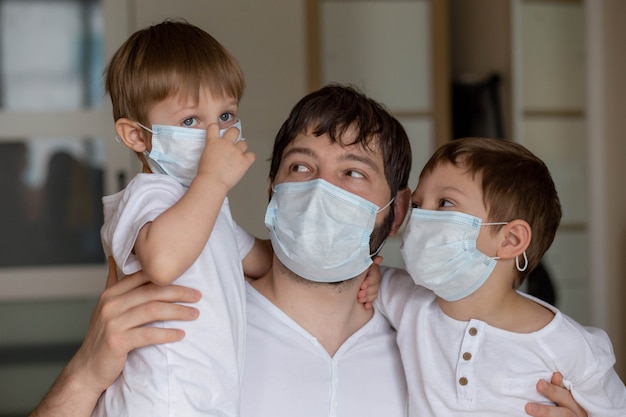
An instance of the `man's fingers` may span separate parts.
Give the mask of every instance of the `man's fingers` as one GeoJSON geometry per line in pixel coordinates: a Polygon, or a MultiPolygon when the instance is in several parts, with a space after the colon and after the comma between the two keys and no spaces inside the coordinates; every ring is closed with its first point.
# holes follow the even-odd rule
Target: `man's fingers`
{"type": "Polygon", "coordinates": [[[555,373],[552,377],[550,382],[541,379],[536,385],[538,392],[557,405],[557,407],[533,403],[526,404],[525,411],[530,415],[536,417],[586,417],[587,413],[574,400],[570,391],[562,387],[562,375],[555,373]]]}
{"type": "Polygon", "coordinates": [[[109,320],[107,322],[111,329],[111,333],[114,334],[129,331],[135,328],[140,328],[147,324],[159,321],[169,321],[173,320],[182,321],[188,321],[196,319],[200,313],[196,308],[173,303],[153,301],[151,302],[140,304],[109,320]]]}
{"type": "Polygon", "coordinates": [[[122,279],[111,287],[106,289],[101,298],[106,301],[110,300],[116,303],[117,308],[121,311],[149,301],[186,302],[192,303],[198,301],[201,297],[200,291],[187,287],[175,285],[160,286],[150,283],[145,274],[141,273],[136,273],[122,279]]]}
{"type": "Polygon", "coordinates": [[[108,264],[108,271],[107,280],[105,288],[109,288],[113,286],[118,280],[116,266],[114,259],[111,255],[107,258],[108,264]]]}
{"type": "Polygon", "coordinates": [[[551,380],[551,384],[558,385],[556,386],[564,387],[563,382],[563,378],[561,373],[559,372],[554,372],[552,375],[551,380]]]}
{"type": "Polygon", "coordinates": [[[151,345],[176,342],[184,338],[185,332],[179,329],[167,329],[152,327],[144,327],[135,329],[131,332],[128,333],[127,341],[130,345],[128,351],[139,348],[151,345]]]}
{"type": "MultiPolygon", "coordinates": [[[[126,344],[124,351],[128,352],[137,348],[155,344],[169,343],[181,340],[186,333],[181,329],[144,326],[145,324],[157,321],[166,321],[171,320],[188,321],[193,320],[198,317],[198,310],[192,307],[175,304],[154,302],[139,306],[128,312],[123,318],[123,325],[127,327],[124,338],[126,344]]],[[[113,320],[109,325],[116,326],[116,320],[113,320]]]]}

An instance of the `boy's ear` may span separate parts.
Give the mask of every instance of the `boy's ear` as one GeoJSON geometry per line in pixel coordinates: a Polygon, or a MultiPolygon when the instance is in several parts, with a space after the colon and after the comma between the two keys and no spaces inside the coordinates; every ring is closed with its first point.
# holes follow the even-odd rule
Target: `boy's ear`
{"type": "Polygon", "coordinates": [[[517,219],[510,222],[503,226],[500,232],[503,236],[497,255],[498,256],[504,259],[511,259],[523,254],[530,244],[532,233],[530,225],[524,220],[517,219]]]}
{"type": "Polygon", "coordinates": [[[409,204],[411,196],[411,191],[409,188],[405,188],[397,192],[395,197],[393,206],[394,210],[394,222],[391,229],[390,234],[391,237],[396,234],[403,223],[407,214],[409,208],[409,204]]]}
{"type": "Polygon", "coordinates": [[[147,150],[147,145],[146,132],[136,122],[126,118],[120,118],[115,123],[116,134],[126,146],[136,152],[142,153],[147,150]]]}

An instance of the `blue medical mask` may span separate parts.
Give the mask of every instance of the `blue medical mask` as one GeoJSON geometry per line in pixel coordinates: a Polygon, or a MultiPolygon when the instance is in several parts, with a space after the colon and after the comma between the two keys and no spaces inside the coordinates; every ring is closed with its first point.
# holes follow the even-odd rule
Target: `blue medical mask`
{"type": "MultiPolygon", "coordinates": [[[[138,123],[143,128],[152,133],[152,148],[150,152],[143,152],[148,164],[153,173],[165,174],[175,179],[185,187],[188,187],[197,174],[199,161],[206,143],[206,130],[165,125],[152,125],[152,130],[138,123]]],[[[236,127],[240,130],[240,134],[236,142],[243,139],[241,134],[241,123],[239,119],[232,127],[236,127]]],[[[221,138],[228,129],[221,129],[219,134],[221,138]]]]}
{"type": "Polygon", "coordinates": [[[281,183],[275,186],[273,195],[266,211],[265,221],[276,256],[286,267],[301,277],[313,281],[326,283],[343,281],[356,277],[365,271],[372,263],[370,251],[370,237],[374,228],[377,214],[391,204],[392,200],[380,209],[369,201],[320,179],[310,181],[281,183]]]}
{"type": "Polygon", "coordinates": [[[413,208],[405,228],[401,252],[407,270],[416,284],[430,289],[439,297],[448,301],[457,301],[475,292],[487,279],[496,265],[497,257],[490,257],[477,250],[476,243],[481,226],[502,225],[508,222],[482,223],[481,219],[464,213],[449,211],[434,211],[413,208]]]}

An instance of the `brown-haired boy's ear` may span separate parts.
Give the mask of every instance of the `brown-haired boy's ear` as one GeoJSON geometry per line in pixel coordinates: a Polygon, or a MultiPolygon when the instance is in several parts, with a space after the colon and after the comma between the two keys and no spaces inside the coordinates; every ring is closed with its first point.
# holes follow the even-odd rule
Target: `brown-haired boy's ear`
{"type": "Polygon", "coordinates": [[[411,190],[408,188],[404,188],[399,191],[396,195],[393,203],[394,213],[394,222],[391,229],[390,234],[392,236],[396,234],[403,223],[408,211],[410,201],[411,197],[411,190]]]}
{"type": "Polygon", "coordinates": [[[528,247],[531,241],[532,233],[530,225],[524,220],[517,219],[510,222],[503,226],[500,231],[503,235],[503,239],[498,250],[497,256],[503,259],[509,259],[514,258],[522,254],[528,247]]]}
{"type": "Polygon", "coordinates": [[[144,131],[136,122],[126,118],[120,118],[115,123],[116,134],[125,145],[134,151],[140,153],[147,150],[147,142],[145,138],[146,135],[144,131]]]}

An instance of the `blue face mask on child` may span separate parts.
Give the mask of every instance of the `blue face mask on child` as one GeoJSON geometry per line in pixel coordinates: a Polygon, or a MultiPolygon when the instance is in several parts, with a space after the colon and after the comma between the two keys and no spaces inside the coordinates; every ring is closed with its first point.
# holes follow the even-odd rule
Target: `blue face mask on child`
{"type": "Polygon", "coordinates": [[[416,284],[430,289],[439,297],[448,301],[457,301],[473,293],[485,282],[495,267],[498,258],[488,257],[475,247],[481,226],[508,224],[507,222],[485,223],[479,218],[461,212],[425,210],[414,208],[405,227],[401,252],[407,270],[416,284]]]}
{"type": "Polygon", "coordinates": [[[288,268],[299,276],[312,281],[329,283],[342,281],[356,277],[365,271],[372,263],[370,251],[370,237],[375,225],[376,215],[390,204],[392,200],[381,208],[365,199],[320,179],[310,181],[281,183],[275,186],[273,195],[266,211],[265,223],[268,228],[274,251],[278,259],[288,268]]]}
{"type": "MultiPolygon", "coordinates": [[[[152,133],[152,148],[150,152],[143,152],[148,164],[153,173],[165,174],[175,179],[185,187],[189,187],[190,183],[197,174],[199,161],[206,142],[206,130],[165,125],[153,125],[151,130],[140,124],[141,127],[152,133]]],[[[232,127],[236,127],[240,130],[240,134],[236,142],[243,139],[241,134],[241,123],[239,119],[232,127]]],[[[221,138],[225,133],[227,129],[221,129],[219,133],[221,138]]]]}

